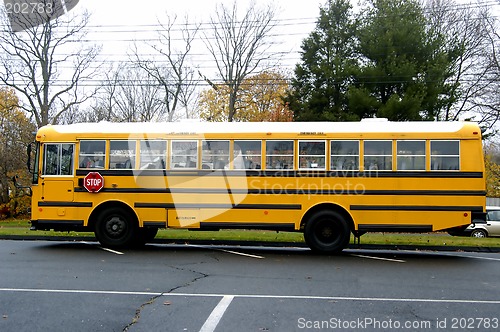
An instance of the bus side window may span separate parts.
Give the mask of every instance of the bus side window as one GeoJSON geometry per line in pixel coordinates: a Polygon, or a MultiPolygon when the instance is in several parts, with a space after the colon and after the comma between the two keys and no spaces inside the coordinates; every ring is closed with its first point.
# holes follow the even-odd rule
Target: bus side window
{"type": "Polygon", "coordinates": [[[203,140],[202,143],[202,165],[214,169],[226,169],[229,164],[229,140],[203,140]]]}
{"type": "Polygon", "coordinates": [[[79,155],[79,168],[98,168],[102,169],[105,165],[104,161],[105,159],[106,141],[102,140],[80,140],[79,155]]]}
{"type": "Polygon", "coordinates": [[[325,169],[326,165],[326,142],[323,140],[304,140],[299,142],[299,169],[325,169]]]}
{"type": "Polygon", "coordinates": [[[140,169],[166,169],[166,162],[167,140],[141,140],[140,143],[139,166],[140,169]]]}
{"type": "Polygon", "coordinates": [[[267,140],[266,143],[266,168],[271,169],[294,169],[294,149],[292,140],[276,141],[278,140],[267,140]]]}
{"type": "Polygon", "coordinates": [[[111,140],[110,143],[110,152],[109,169],[131,169],[135,167],[136,147],[136,140],[111,140]]]}
{"type": "Polygon", "coordinates": [[[233,161],[234,169],[260,169],[261,160],[262,154],[261,145],[262,147],[261,141],[255,140],[235,140],[234,143],[233,161]]]}
{"type": "Polygon", "coordinates": [[[396,140],[397,146],[397,170],[400,171],[408,170],[411,171],[424,171],[426,166],[426,155],[425,140],[396,140]]]}
{"type": "Polygon", "coordinates": [[[364,160],[365,170],[381,170],[388,171],[392,170],[392,141],[388,140],[364,140],[364,160]]]}
{"type": "Polygon", "coordinates": [[[171,143],[171,157],[170,164],[172,169],[181,168],[197,168],[197,151],[198,141],[190,140],[172,140],[171,143]]]}
{"type": "Polygon", "coordinates": [[[460,145],[458,140],[440,141],[442,140],[431,140],[431,170],[439,170],[458,171],[460,168],[460,145]]]}
{"type": "Polygon", "coordinates": [[[331,159],[330,166],[332,170],[345,170],[350,171],[359,170],[359,141],[349,140],[332,140],[330,143],[331,159]]]}

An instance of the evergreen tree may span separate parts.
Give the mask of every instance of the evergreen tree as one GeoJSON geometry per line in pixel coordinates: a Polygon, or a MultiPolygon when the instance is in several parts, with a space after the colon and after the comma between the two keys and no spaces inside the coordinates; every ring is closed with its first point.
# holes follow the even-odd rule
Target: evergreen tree
{"type": "Polygon", "coordinates": [[[325,7],[320,8],[320,15],[315,30],[302,42],[301,62],[295,67],[295,75],[291,83],[292,88],[285,99],[289,104],[294,113],[295,120],[306,121],[315,121],[328,120],[332,121],[353,120],[359,119],[360,115],[349,110],[347,94],[349,84],[354,71],[357,66],[356,37],[356,24],[349,0],[328,0],[325,7]]]}
{"type": "Polygon", "coordinates": [[[365,59],[354,84],[349,91],[351,108],[361,113],[383,117],[398,121],[411,120],[434,120],[436,115],[446,102],[454,98],[448,94],[451,90],[445,81],[450,75],[451,58],[450,54],[443,45],[443,39],[430,27],[419,2],[415,0],[372,0],[372,7],[363,18],[359,36],[360,51],[365,59]]]}
{"type": "Polygon", "coordinates": [[[356,17],[348,0],[329,0],[326,5],[320,9],[320,15],[316,28],[302,43],[301,62],[296,66],[295,75],[291,83],[292,88],[286,99],[294,113],[295,120],[309,121],[314,120],[324,120],[343,121],[375,116],[397,121],[420,120],[435,120],[443,110],[449,108],[457,99],[457,82],[450,79],[454,75],[453,65],[464,50],[447,41],[446,32],[441,29],[431,17],[426,17],[423,5],[417,0],[368,0],[366,7],[356,17]]]}

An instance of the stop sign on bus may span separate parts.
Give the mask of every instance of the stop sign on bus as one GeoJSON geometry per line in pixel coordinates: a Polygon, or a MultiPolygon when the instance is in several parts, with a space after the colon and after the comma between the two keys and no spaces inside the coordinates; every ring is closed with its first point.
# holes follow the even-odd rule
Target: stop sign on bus
{"type": "Polygon", "coordinates": [[[85,189],[90,192],[95,193],[99,192],[104,186],[104,179],[100,173],[98,172],[89,172],[85,177],[83,183],[85,189]]]}

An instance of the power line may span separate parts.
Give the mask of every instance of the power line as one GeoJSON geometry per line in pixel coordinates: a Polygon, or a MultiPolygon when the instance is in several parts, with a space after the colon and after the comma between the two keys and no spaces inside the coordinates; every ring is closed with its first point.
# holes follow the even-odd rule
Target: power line
{"type": "MultiPolygon", "coordinates": [[[[89,31],[89,33],[98,35],[116,33],[124,33],[128,34],[133,33],[149,33],[159,32],[163,25],[158,24],[134,25],[118,25],[114,24],[106,25],[89,25],[87,28],[95,31],[89,31]],[[151,28],[154,30],[142,30],[151,28]],[[124,27],[124,31],[119,29],[124,27]],[[108,31],[105,29],[114,29],[108,31]]],[[[316,23],[317,18],[292,18],[288,19],[277,19],[272,21],[276,27],[286,27],[307,25],[316,23]]],[[[458,4],[446,7],[446,10],[454,10],[477,9],[500,5],[497,1],[490,0],[477,4],[458,4]]],[[[292,52],[283,52],[270,52],[265,54],[277,54],[281,56],[282,64],[294,61],[295,63],[284,66],[289,68],[299,61],[298,51],[292,52]],[[297,56],[291,56],[294,52],[297,56]]],[[[114,58],[124,58],[130,55],[119,53],[104,53],[98,55],[99,62],[104,65],[115,63],[114,58]]],[[[205,53],[193,53],[188,56],[198,64],[213,63],[213,58],[209,55],[205,53]]],[[[139,55],[159,64],[168,63],[168,60],[162,60],[161,54],[144,53],[139,55]]],[[[311,32],[305,32],[285,33],[278,33],[270,34],[269,37],[280,39],[290,36],[294,37],[304,35],[309,35],[311,32]]],[[[86,39],[75,41],[81,43],[92,43],[97,41],[110,42],[109,39],[98,39],[86,38],[86,39]]],[[[211,23],[200,23],[200,31],[208,31],[212,30],[211,23]]],[[[217,69],[216,65],[211,66],[201,65],[191,67],[198,69],[205,70],[210,70],[217,69]]],[[[110,40],[118,43],[125,42],[136,42],[140,40],[127,38],[120,39],[116,39],[110,40]]],[[[181,31],[186,25],[185,23],[177,23],[173,25],[173,31],[181,31]]],[[[159,38],[155,37],[148,39],[142,38],[139,42],[158,42],[159,38]]],[[[125,60],[121,59],[121,63],[134,63],[129,59],[125,60]]],[[[73,55],[71,53],[61,54],[58,55],[62,57],[73,55]]],[[[72,69],[72,67],[60,66],[59,69],[72,69]]],[[[179,38],[175,38],[171,41],[182,41],[183,39],[179,38]]],[[[187,26],[195,26],[195,23],[191,23],[187,26]]],[[[96,69],[99,64],[91,67],[96,69]]],[[[391,46],[398,48],[397,44],[391,46]]],[[[408,53],[412,55],[418,53],[408,53]]]]}
{"type": "MultiPolygon", "coordinates": [[[[93,79],[87,79],[77,85],[79,86],[96,87],[111,85],[114,85],[120,87],[135,87],[139,86],[148,87],[156,87],[161,86],[155,79],[118,79],[110,81],[93,79]]],[[[256,78],[255,75],[249,77],[254,83],[256,80],[258,85],[266,85],[270,86],[279,85],[289,85],[291,81],[291,77],[285,77],[277,79],[273,78],[268,79],[264,78],[256,78]]],[[[413,78],[403,78],[391,77],[390,80],[382,79],[375,79],[368,82],[362,82],[366,85],[388,84],[420,83],[413,80],[413,78]]],[[[224,85],[224,81],[219,78],[210,79],[212,84],[207,83],[205,78],[200,78],[198,79],[186,80],[186,83],[182,83],[179,85],[188,86],[192,85],[201,86],[224,85]]],[[[72,83],[70,80],[60,79],[51,82],[51,86],[58,87],[64,87],[72,83]]],[[[461,82],[477,82],[476,75],[472,74],[464,74],[462,77],[461,82]]],[[[427,80],[421,83],[438,83],[442,80],[427,80]]],[[[371,79],[374,77],[368,77],[358,76],[358,79],[371,79]]],[[[170,83],[168,79],[167,82],[173,85],[178,85],[179,83],[173,80],[170,83]]],[[[244,82],[242,86],[251,86],[254,84],[244,82]]],[[[485,79],[478,81],[482,82],[491,82],[491,79],[485,79]]],[[[492,80],[495,82],[500,82],[500,78],[492,80]]],[[[339,84],[343,81],[332,82],[339,84]]]]}
{"type": "MultiPolygon", "coordinates": [[[[145,32],[149,33],[166,31],[164,24],[158,23],[150,24],[112,24],[106,25],[102,24],[94,25],[90,24],[85,27],[88,29],[96,29],[91,33],[136,33],[145,32]],[[107,29],[114,29],[112,30],[105,30],[107,29]]],[[[274,27],[284,27],[315,24],[318,22],[318,17],[299,17],[297,18],[279,18],[270,20],[270,25],[274,27]]],[[[487,0],[480,3],[470,3],[462,4],[456,3],[441,7],[446,11],[454,11],[470,9],[478,9],[496,7],[500,7],[500,3],[496,0],[487,0]]],[[[172,32],[180,32],[188,30],[209,31],[213,30],[213,22],[191,23],[187,22],[173,23],[170,30],[172,32]]],[[[1,32],[10,31],[10,25],[3,22],[0,25],[1,32]]],[[[430,12],[431,8],[423,6],[424,13],[430,12]]],[[[395,16],[400,14],[389,15],[388,13],[385,17],[395,16]]],[[[236,21],[232,23],[243,23],[240,21],[236,21]]],[[[67,25],[70,28],[75,26],[67,25]]]]}

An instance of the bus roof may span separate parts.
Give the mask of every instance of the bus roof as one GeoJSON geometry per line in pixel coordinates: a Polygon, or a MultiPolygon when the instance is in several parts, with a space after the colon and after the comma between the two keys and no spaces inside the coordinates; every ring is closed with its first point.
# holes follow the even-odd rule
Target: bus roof
{"type": "Polygon", "coordinates": [[[455,133],[467,128],[475,132],[480,131],[478,125],[472,122],[395,122],[378,119],[371,119],[358,122],[213,122],[189,121],[154,123],[150,122],[119,123],[109,122],[87,123],[78,123],[67,125],[49,125],[41,128],[39,133],[45,131],[64,134],[90,134],[94,133],[125,134],[139,134],[143,133],[172,134],[180,133],[184,134],[239,133],[282,133],[299,134],[303,133],[312,134],[343,133],[432,133],[455,133]]]}

